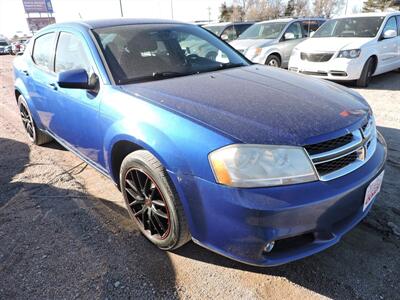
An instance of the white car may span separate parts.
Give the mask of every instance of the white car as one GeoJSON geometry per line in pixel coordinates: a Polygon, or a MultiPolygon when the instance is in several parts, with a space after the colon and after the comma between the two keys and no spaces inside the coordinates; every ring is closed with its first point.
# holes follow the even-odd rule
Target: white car
{"type": "Polygon", "coordinates": [[[324,23],[326,19],[320,18],[291,18],[289,19],[281,19],[259,22],[251,26],[245,31],[235,40],[230,43],[234,48],[246,56],[250,60],[255,63],[268,65],[274,67],[280,67],[287,68],[288,62],[292,51],[294,47],[306,39],[310,34],[318,29],[320,25],[324,23]]]}
{"type": "Polygon", "coordinates": [[[372,76],[380,74],[400,68],[400,11],[387,13],[370,13],[336,18],[328,21],[317,30],[313,36],[295,47],[289,60],[289,70],[321,78],[339,81],[350,81],[355,80],[358,86],[363,87],[367,86],[372,76]]]}

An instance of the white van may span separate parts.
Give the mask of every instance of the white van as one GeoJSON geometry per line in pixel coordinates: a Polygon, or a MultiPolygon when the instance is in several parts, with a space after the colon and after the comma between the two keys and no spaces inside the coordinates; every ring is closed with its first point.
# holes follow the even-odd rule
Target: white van
{"type": "Polygon", "coordinates": [[[363,87],[367,86],[372,76],[391,71],[400,68],[400,11],[384,13],[368,13],[337,18],[328,21],[321,26],[311,38],[296,46],[289,61],[289,70],[317,77],[339,81],[346,81],[355,80],[358,86],[363,87]]]}

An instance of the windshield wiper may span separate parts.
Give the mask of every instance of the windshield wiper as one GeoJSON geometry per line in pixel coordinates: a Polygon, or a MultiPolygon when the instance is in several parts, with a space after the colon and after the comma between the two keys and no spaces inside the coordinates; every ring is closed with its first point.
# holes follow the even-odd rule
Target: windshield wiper
{"type": "Polygon", "coordinates": [[[232,68],[243,67],[248,65],[241,63],[222,63],[216,68],[214,69],[216,70],[220,70],[232,68]]]}
{"type": "Polygon", "coordinates": [[[164,72],[153,72],[152,77],[156,79],[165,78],[171,78],[176,77],[183,76],[191,74],[192,73],[182,72],[166,71],[164,72]]]}
{"type": "Polygon", "coordinates": [[[153,72],[152,75],[149,75],[132,78],[124,79],[118,81],[119,84],[123,84],[136,83],[150,81],[178,77],[190,75],[194,74],[195,73],[180,72],[167,71],[163,72],[153,72]]]}

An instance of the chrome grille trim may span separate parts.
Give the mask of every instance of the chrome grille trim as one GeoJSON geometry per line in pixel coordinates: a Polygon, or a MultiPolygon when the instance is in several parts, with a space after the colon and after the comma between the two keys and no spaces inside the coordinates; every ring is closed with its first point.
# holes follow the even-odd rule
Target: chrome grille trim
{"type": "Polygon", "coordinates": [[[353,135],[353,139],[348,143],[335,149],[320,153],[311,155],[305,150],[313,164],[313,167],[320,181],[329,181],[346,175],[356,170],[366,163],[372,156],[375,152],[377,144],[377,133],[374,119],[372,116],[364,126],[350,133],[353,135]],[[340,160],[355,154],[357,158],[343,167],[340,166],[340,160]],[[332,162],[332,171],[327,171],[327,167],[329,170],[329,162],[332,162]],[[335,161],[338,161],[339,163],[335,165],[335,161]],[[321,168],[318,170],[318,165],[321,168]],[[328,168],[326,165],[322,164],[328,164],[328,168]]]}
{"type": "Polygon", "coordinates": [[[357,130],[352,132],[353,136],[353,141],[343,146],[330,151],[325,152],[318,154],[311,155],[310,157],[315,164],[326,162],[330,160],[339,158],[340,156],[344,156],[356,149],[359,148],[363,141],[363,138],[361,134],[360,130],[357,130]]]}
{"type": "Polygon", "coordinates": [[[333,57],[334,53],[335,52],[317,52],[311,53],[305,52],[301,52],[300,54],[301,60],[303,60],[313,62],[326,62],[330,60],[333,57]]]}
{"type": "MultiPolygon", "coordinates": [[[[322,176],[318,176],[321,181],[328,181],[341,177],[350,173],[354,171],[362,166],[371,158],[374,153],[376,149],[377,141],[376,137],[371,139],[371,143],[368,148],[366,152],[366,156],[364,160],[358,159],[345,167],[338,170],[322,176]]],[[[361,146],[360,149],[362,148],[361,146]]]]}

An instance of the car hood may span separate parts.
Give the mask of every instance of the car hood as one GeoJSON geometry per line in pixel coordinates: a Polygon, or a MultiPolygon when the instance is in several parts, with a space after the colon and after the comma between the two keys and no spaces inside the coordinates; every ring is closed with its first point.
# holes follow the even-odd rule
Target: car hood
{"type": "Polygon", "coordinates": [[[350,126],[361,126],[369,111],[369,106],[362,97],[348,89],[321,80],[310,78],[280,69],[253,65],[252,66],[237,68],[214,72],[136,84],[122,85],[121,89],[125,92],[173,111],[244,143],[294,145],[302,145],[318,142],[325,139],[327,134],[333,138],[348,132],[350,126]],[[337,136],[331,136],[335,132],[337,136]]]}
{"type": "Polygon", "coordinates": [[[231,46],[238,50],[245,50],[251,47],[264,47],[269,45],[273,43],[275,41],[271,39],[239,39],[231,42],[230,41],[231,46]]]}
{"type": "Polygon", "coordinates": [[[310,52],[336,52],[341,50],[345,50],[358,49],[362,46],[374,39],[372,38],[352,38],[334,37],[329,38],[312,38],[308,39],[300,44],[300,45],[296,47],[300,50],[310,52]]]}

